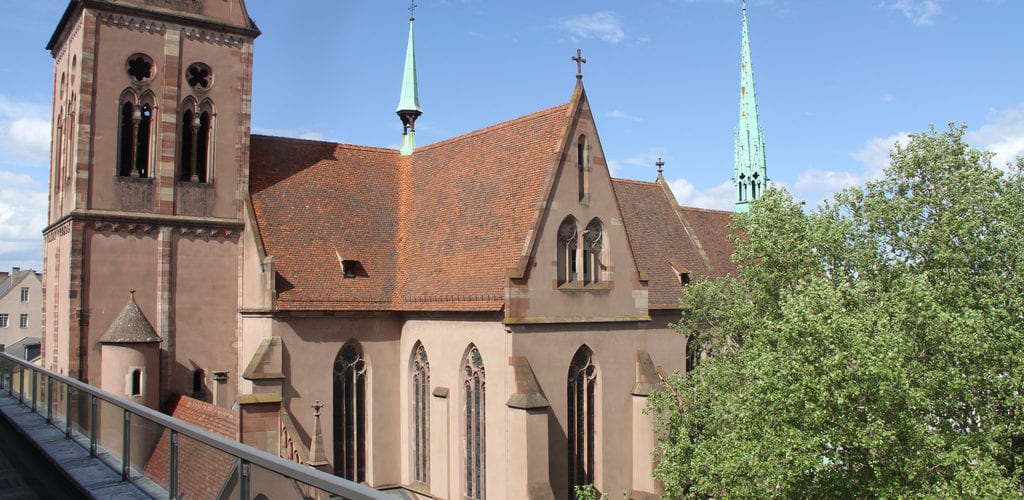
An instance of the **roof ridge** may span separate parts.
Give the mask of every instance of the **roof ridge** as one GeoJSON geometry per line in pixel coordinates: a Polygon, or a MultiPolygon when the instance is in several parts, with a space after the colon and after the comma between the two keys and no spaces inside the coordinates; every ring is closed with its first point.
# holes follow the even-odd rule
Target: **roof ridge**
{"type": "Polygon", "coordinates": [[[680,205],[680,209],[685,210],[703,212],[713,213],[728,214],[730,215],[736,212],[731,210],[713,209],[698,207],[686,206],[680,205]]]}
{"type": "Polygon", "coordinates": [[[613,177],[610,179],[614,182],[623,182],[628,183],[645,185],[655,187],[658,185],[656,181],[646,181],[631,179],[621,178],[617,178],[613,177]]]}
{"type": "Polygon", "coordinates": [[[430,149],[458,141],[478,136],[492,131],[498,129],[510,126],[524,121],[537,118],[544,115],[551,114],[570,105],[571,101],[557,105],[531,113],[507,120],[456,136],[418,148],[417,152],[430,149]]]}
{"type": "Polygon", "coordinates": [[[347,143],[313,139],[299,138],[261,134],[250,134],[254,136],[276,140],[326,144],[353,150],[361,150],[400,153],[398,149],[373,146],[360,145],[347,143]]]}

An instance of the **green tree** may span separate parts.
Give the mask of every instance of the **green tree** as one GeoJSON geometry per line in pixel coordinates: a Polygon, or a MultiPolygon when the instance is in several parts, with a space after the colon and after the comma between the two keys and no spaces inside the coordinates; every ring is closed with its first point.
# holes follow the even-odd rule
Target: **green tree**
{"type": "Polygon", "coordinates": [[[656,477],[665,483],[667,497],[993,497],[1022,496],[1024,468],[1024,159],[1004,169],[990,166],[991,154],[972,149],[964,140],[964,127],[914,135],[905,147],[896,146],[883,179],[847,190],[809,214],[784,191],[770,190],[745,213],[735,215],[737,276],[689,285],[681,302],[680,335],[693,336],[704,357],[695,372],[674,375],[650,400],[661,429],[656,477]]]}

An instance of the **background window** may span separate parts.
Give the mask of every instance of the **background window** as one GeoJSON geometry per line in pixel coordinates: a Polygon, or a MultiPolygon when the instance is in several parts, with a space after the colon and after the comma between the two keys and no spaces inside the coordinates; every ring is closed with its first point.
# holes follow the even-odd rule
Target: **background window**
{"type": "Polygon", "coordinates": [[[28,314],[21,314],[20,316],[19,323],[19,327],[22,328],[27,328],[28,326],[28,314]]]}
{"type": "Polygon", "coordinates": [[[4,313],[0,313],[0,328],[8,328],[9,317],[8,314],[4,313]]]}
{"type": "Polygon", "coordinates": [[[21,302],[28,302],[29,300],[29,288],[27,287],[22,287],[20,292],[21,294],[21,299],[20,297],[21,302]]]}

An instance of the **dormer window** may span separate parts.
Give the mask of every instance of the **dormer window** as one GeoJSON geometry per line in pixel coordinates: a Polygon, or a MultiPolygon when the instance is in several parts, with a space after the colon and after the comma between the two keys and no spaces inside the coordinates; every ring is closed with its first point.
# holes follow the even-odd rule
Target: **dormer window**
{"type": "Polygon", "coordinates": [[[357,260],[342,260],[342,267],[343,277],[346,279],[355,279],[361,266],[360,262],[357,260]]]}
{"type": "Polygon", "coordinates": [[[687,285],[691,282],[690,273],[688,272],[680,272],[679,274],[680,284],[685,287],[687,285]]]}

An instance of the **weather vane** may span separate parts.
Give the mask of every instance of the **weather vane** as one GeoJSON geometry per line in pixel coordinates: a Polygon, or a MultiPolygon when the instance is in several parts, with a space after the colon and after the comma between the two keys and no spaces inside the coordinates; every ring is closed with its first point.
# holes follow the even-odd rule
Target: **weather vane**
{"type": "Polygon", "coordinates": [[[663,173],[663,168],[665,164],[662,160],[663,159],[659,157],[657,162],[655,164],[657,168],[659,175],[663,173]]]}
{"type": "Polygon", "coordinates": [[[412,1],[409,8],[408,9],[410,12],[410,20],[414,20],[415,19],[414,14],[415,9],[417,8],[417,3],[416,5],[414,1],[412,1]]]}

